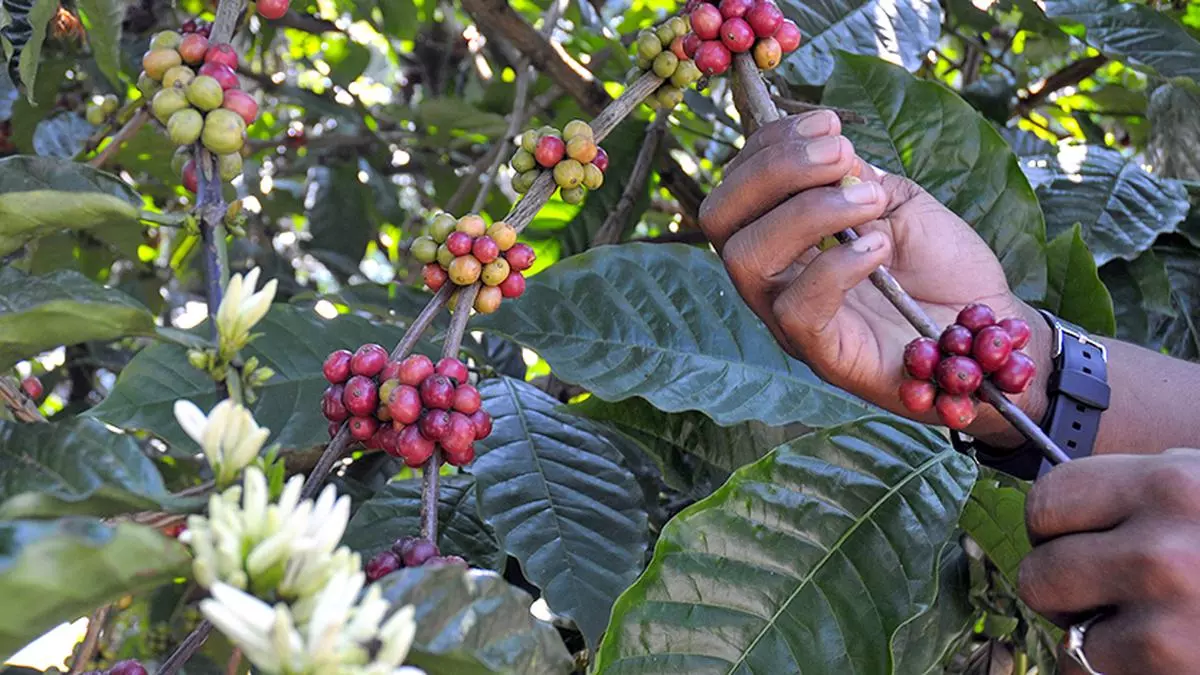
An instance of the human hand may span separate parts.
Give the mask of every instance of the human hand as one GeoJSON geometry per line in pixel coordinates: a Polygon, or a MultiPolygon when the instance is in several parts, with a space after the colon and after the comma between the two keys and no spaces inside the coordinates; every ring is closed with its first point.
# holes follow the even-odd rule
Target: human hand
{"type": "MultiPolygon", "coordinates": [[[[1027,499],[1026,518],[1034,550],[1021,562],[1018,594],[1029,607],[1065,627],[1103,608],[1107,613],[1086,632],[1084,651],[1094,669],[1106,675],[1177,675],[1200,672],[1200,542],[1200,450],[1178,449],[1152,456],[1106,455],[1081,459],[1056,467],[1037,481],[1027,499]]],[[[1064,656],[1062,670],[1073,675],[1085,672],[1064,656]]]]}
{"type": "MultiPolygon", "coordinates": [[[[1025,394],[1012,399],[1039,420],[1049,363],[1049,329],[1039,315],[1011,293],[997,257],[971,227],[911,180],[879,172],[858,158],[833,112],[818,111],[768,124],[754,133],[700,209],[700,226],[717,249],[739,293],[791,354],[807,363],[822,379],[895,413],[913,417],[900,403],[897,390],[903,379],[903,349],[918,333],[867,279],[871,272],[882,264],[942,327],[949,324],[966,304],[988,304],[1000,317],[1019,316],[1027,321],[1035,333],[1026,351],[1039,365],[1039,377],[1025,394]],[[854,227],[861,238],[822,252],[815,248],[823,237],[854,227]],[[864,183],[842,189],[837,183],[848,174],[860,176],[864,183]]],[[[968,433],[996,444],[1016,445],[1021,439],[993,409],[985,407],[968,433]]],[[[938,423],[935,413],[917,417],[921,422],[938,423]]]]}

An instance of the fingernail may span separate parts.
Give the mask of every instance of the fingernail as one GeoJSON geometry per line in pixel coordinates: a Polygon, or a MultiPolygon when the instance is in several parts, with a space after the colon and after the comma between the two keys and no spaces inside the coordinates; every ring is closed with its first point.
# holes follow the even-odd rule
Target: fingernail
{"type": "Polygon", "coordinates": [[[832,114],[822,111],[818,111],[810,114],[799,120],[795,127],[796,132],[803,137],[814,138],[828,134],[832,126],[831,120],[832,114]]]}
{"type": "Polygon", "coordinates": [[[842,188],[843,195],[847,202],[860,205],[870,204],[876,202],[880,197],[880,191],[877,185],[873,182],[862,182],[842,188]]]}
{"type": "Polygon", "coordinates": [[[811,142],[806,147],[806,156],[812,163],[827,164],[836,162],[840,159],[842,152],[842,143],[840,137],[825,137],[811,142]]]}
{"type": "Polygon", "coordinates": [[[884,236],[879,232],[872,232],[858,238],[851,243],[851,249],[858,253],[868,253],[879,249],[883,247],[885,243],[884,236]]]}

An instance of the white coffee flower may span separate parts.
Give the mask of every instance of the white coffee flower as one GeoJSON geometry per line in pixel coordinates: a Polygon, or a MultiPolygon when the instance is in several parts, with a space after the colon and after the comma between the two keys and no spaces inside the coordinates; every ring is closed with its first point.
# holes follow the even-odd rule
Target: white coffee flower
{"type": "Polygon", "coordinates": [[[269,429],[259,427],[248,409],[227,399],[216,405],[207,416],[192,402],[185,400],[175,401],[174,412],[177,420],[185,432],[200,445],[214,473],[218,486],[224,486],[234,481],[240,472],[257,457],[269,435],[269,429]]]}
{"type": "Polygon", "coordinates": [[[273,279],[267,282],[260,291],[254,292],[261,270],[257,267],[248,272],[244,277],[240,274],[233,275],[228,283],[216,316],[221,353],[226,356],[231,356],[242,348],[249,342],[251,329],[268,313],[276,292],[277,280],[273,279]]]}

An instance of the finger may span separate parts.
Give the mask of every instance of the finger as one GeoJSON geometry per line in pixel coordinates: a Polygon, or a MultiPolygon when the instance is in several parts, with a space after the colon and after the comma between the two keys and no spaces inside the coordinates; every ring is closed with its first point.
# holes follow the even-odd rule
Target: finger
{"type": "Polygon", "coordinates": [[[1080,459],[1058,466],[1037,480],[1027,496],[1026,507],[1026,524],[1031,541],[1036,543],[1067,534],[1110,529],[1127,519],[1137,508],[1137,496],[1145,459],[1129,455],[1102,455],[1080,459]]]}
{"type": "Polygon", "coordinates": [[[810,188],[829,185],[838,181],[846,174],[856,160],[848,140],[840,136],[832,136],[805,142],[794,141],[768,147],[757,154],[727,176],[702,203],[699,216],[700,227],[719,252],[733,233],[771,210],[792,196],[810,188]]]}
{"type": "Polygon", "coordinates": [[[842,307],[848,291],[861,283],[879,266],[889,259],[891,252],[891,242],[882,231],[872,231],[854,241],[831,248],[819,254],[805,268],[779,295],[773,302],[772,313],[795,351],[812,365],[837,361],[841,347],[836,331],[830,331],[829,327],[842,307]]]}
{"type": "MultiPolygon", "coordinates": [[[[1119,611],[1096,621],[1085,631],[1083,653],[1094,670],[1105,675],[1174,675],[1196,671],[1197,646],[1193,625],[1195,616],[1168,614],[1160,610],[1138,608],[1119,611]]],[[[1086,675],[1086,671],[1060,649],[1060,661],[1062,673],[1069,675],[1086,675]]]]}
{"type": "Polygon", "coordinates": [[[1124,584],[1113,582],[1135,571],[1128,568],[1129,563],[1137,559],[1130,550],[1132,543],[1123,533],[1113,532],[1077,534],[1061,537],[1036,547],[1021,560],[1018,575],[1018,595],[1032,610],[1045,615],[1072,615],[1119,603],[1130,589],[1124,584]]]}
{"type": "Polygon", "coordinates": [[[732,161],[725,166],[726,176],[764,148],[792,141],[804,141],[826,136],[835,136],[841,133],[840,119],[832,111],[822,110],[786,117],[761,127],[746,140],[745,144],[732,161]]]}

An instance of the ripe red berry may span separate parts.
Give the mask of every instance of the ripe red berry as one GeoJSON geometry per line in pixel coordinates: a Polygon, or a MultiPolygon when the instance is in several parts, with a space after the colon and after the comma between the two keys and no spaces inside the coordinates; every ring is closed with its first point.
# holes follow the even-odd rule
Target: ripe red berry
{"type": "Polygon", "coordinates": [[[784,20],[781,24],[773,37],[779,44],[783,53],[787,54],[796,50],[800,44],[802,39],[802,35],[800,30],[794,22],[790,20],[784,20]]]}
{"type": "Polygon", "coordinates": [[[948,393],[958,395],[970,394],[977,390],[983,380],[983,371],[979,364],[971,358],[963,356],[951,356],[940,362],[936,370],[937,383],[941,389],[948,393]]]}
{"type": "Polygon", "coordinates": [[[397,428],[391,424],[385,424],[380,427],[375,436],[378,447],[390,456],[401,457],[400,448],[400,436],[403,430],[397,428]]]}
{"type": "Polygon", "coordinates": [[[460,556],[452,555],[446,556],[435,556],[429,559],[424,566],[441,565],[450,565],[469,566],[466,560],[460,556]]]}
{"type": "Polygon", "coordinates": [[[728,48],[718,40],[703,42],[697,51],[694,59],[697,66],[703,74],[710,76],[720,75],[727,71],[731,63],[732,55],[728,48]]]}
{"type": "Polygon", "coordinates": [[[455,384],[464,384],[468,381],[469,373],[468,369],[464,363],[456,358],[447,357],[440,360],[437,364],[435,371],[439,374],[443,375],[455,381],[455,384]]]}
{"type": "Polygon", "coordinates": [[[444,455],[447,463],[452,465],[461,467],[469,465],[475,458],[474,444],[471,444],[460,450],[454,450],[444,449],[444,455]]]}
{"type": "Polygon", "coordinates": [[[722,25],[720,31],[721,43],[733,53],[743,53],[748,51],[754,46],[755,33],[746,20],[737,17],[726,20],[722,25]]]}
{"type": "Polygon", "coordinates": [[[129,659],[121,661],[115,664],[107,671],[107,675],[148,675],[146,668],[136,660],[129,659]]]}
{"type": "Polygon", "coordinates": [[[278,19],[284,16],[287,12],[289,8],[290,0],[257,0],[256,9],[259,15],[271,20],[278,19]]]}
{"type": "Polygon", "coordinates": [[[182,183],[185,189],[194,194],[198,191],[198,174],[196,165],[194,160],[188,160],[185,164],[182,173],[182,183]]]}
{"type": "Polygon", "coordinates": [[[993,372],[1001,368],[1008,360],[1012,351],[1012,340],[1008,333],[1000,326],[994,325],[983,329],[974,337],[972,355],[986,373],[993,372]]]}
{"type": "Polygon", "coordinates": [[[481,263],[486,265],[496,260],[500,254],[500,249],[495,240],[490,237],[485,235],[475,239],[471,251],[472,255],[481,263]]]}
{"type": "Polygon", "coordinates": [[[399,361],[389,360],[381,371],[378,377],[381,382],[385,382],[389,380],[400,380],[401,362],[399,361]]]}
{"type": "Polygon", "coordinates": [[[760,38],[765,38],[774,36],[784,20],[784,16],[777,6],[768,0],[762,0],[756,4],[747,12],[745,19],[756,36],[760,38]]]}
{"type": "Polygon", "coordinates": [[[511,269],[517,271],[524,271],[531,267],[536,259],[536,255],[532,248],[528,245],[523,243],[518,243],[504,253],[505,259],[509,264],[511,269]]]}
{"type": "Polygon", "coordinates": [[[347,381],[344,388],[343,401],[346,407],[352,415],[365,417],[373,415],[379,405],[378,392],[375,382],[369,377],[361,375],[354,375],[347,381]]]}
{"type": "Polygon", "coordinates": [[[401,568],[402,564],[401,559],[395,553],[390,550],[384,550],[373,557],[367,562],[364,569],[365,575],[368,581],[375,581],[401,568]]]}
{"type": "Polygon", "coordinates": [[[448,272],[436,263],[427,263],[422,270],[423,283],[435,292],[441,288],[449,279],[448,272]]]}
{"type": "Polygon", "coordinates": [[[388,410],[394,422],[406,425],[414,424],[420,419],[422,408],[422,398],[417,389],[413,386],[401,384],[393,390],[387,402],[388,410]]]}
{"type": "Polygon", "coordinates": [[[597,167],[601,172],[605,172],[609,165],[609,158],[605,150],[601,147],[597,147],[597,154],[591,163],[597,167]]]}
{"type": "Polygon", "coordinates": [[[247,126],[251,125],[256,121],[258,113],[258,105],[254,98],[249,94],[239,89],[231,89],[225,92],[221,107],[230,110],[239,114],[245,122],[247,126]]]}
{"type": "Polygon", "coordinates": [[[438,547],[432,542],[424,539],[420,539],[412,544],[405,552],[403,556],[403,564],[407,567],[415,567],[420,566],[435,556],[439,555],[438,547]]]}
{"type": "Polygon", "coordinates": [[[974,401],[968,396],[942,393],[937,396],[935,404],[939,417],[943,424],[952,429],[961,430],[969,426],[974,420],[977,412],[974,401]]]}
{"type": "Polygon", "coordinates": [[[1019,318],[1008,318],[1001,321],[999,324],[1009,335],[1012,341],[1012,348],[1015,350],[1023,349],[1028,343],[1031,338],[1031,330],[1027,322],[1019,318]]]}
{"type": "Polygon", "coordinates": [[[331,439],[336,436],[340,430],[341,426],[341,423],[335,422],[330,422],[327,429],[329,435],[331,439]]]}
{"type": "Polygon", "coordinates": [[[25,394],[36,401],[41,398],[44,391],[43,386],[38,377],[30,376],[23,379],[20,384],[21,388],[25,394]]]}
{"type": "Polygon", "coordinates": [[[754,4],[754,0],[721,0],[718,7],[723,17],[726,19],[744,16],[754,4]]]}
{"type": "Polygon", "coordinates": [[[349,422],[350,436],[356,440],[363,441],[368,441],[376,432],[378,428],[378,424],[374,417],[362,416],[356,416],[350,418],[349,422]]]}
{"type": "Polygon", "coordinates": [[[520,272],[512,271],[498,287],[501,293],[504,298],[517,298],[521,296],[525,290],[526,284],[524,276],[520,272]]]}
{"type": "Polygon", "coordinates": [[[911,412],[918,414],[926,413],[933,408],[935,399],[937,395],[937,387],[931,382],[924,380],[914,380],[910,379],[903,381],[899,389],[899,398],[904,407],[911,412]]]}
{"type": "Polygon", "coordinates": [[[183,61],[188,64],[196,64],[202,62],[209,46],[208,39],[204,36],[193,32],[184,37],[177,49],[183,61]]]}
{"type": "Polygon", "coordinates": [[[719,35],[721,25],[724,19],[720,11],[715,5],[703,4],[694,9],[690,15],[690,21],[693,32],[702,40],[716,40],[719,35]]]}
{"type": "Polygon", "coordinates": [[[536,160],[543,168],[552,168],[562,160],[566,152],[566,145],[562,139],[556,136],[548,135],[542,137],[537,143],[534,154],[536,160]]]}
{"type": "Polygon", "coordinates": [[[941,357],[937,343],[932,338],[920,337],[910,342],[904,349],[903,361],[906,372],[913,378],[920,380],[931,380],[941,357]]]}
{"type": "Polygon", "coordinates": [[[327,388],[324,393],[322,399],[322,414],[328,421],[339,423],[345,421],[350,415],[343,401],[344,393],[344,386],[340,384],[334,384],[327,388]]]}
{"type": "Polygon", "coordinates": [[[446,433],[439,441],[440,445],[448,452],[463,452],[474,442],[476,433],[475,427],[468,416],[459,412],[451,412],[449,427],[446,433]]]}
{"type": "Polygon", "coordinates": [[[685,48],[685,36],[676,36],[672,41],[670,47],[671,52],[681,61],[690,58],[685,48]]]}
{"type": "Polygon", "coordinates": [[[213,62],[207,63],[200,67],[197,74],[212,77],[220,84],[222,90],[227,91],[236,89],[241,85],[235,70],[226,64],[213,62]]]}
{"type": "Polygon", "coordinates": [[[196,33],[200,34],[207,38],[211,38],[211,31],[212,27],[210,23],[206,22],[202,22],[202,25],[199,25],[196,30],[196,33]]]}
{"type": "Polygon", "coordinates": [[[984,328],[996,324],[996,318],[994,313],[991,308],[986,305],[974,303],[961,310],[956,319],[956,323],[965,327],[973,333],[971,334],[976,334],[984,328]]]}
{"type": "Polygon", "coordinates": [[[440,374],[436,374],[424,379],[419,388],[422,401],[426,407],[437,409],[448,410],[452,407],[455,386],[449,378],[440,374]]]}
{"type": "Polygon", "coordinates": [[[456,388],[453,406],[454,410],[470,415],[480,409],[481,405],[481,397],[478,390],[475,387],[468,384],[463,384],[456,388]]]}
{"type": "Polygon", "coordinates": [[[951,355],[966,356],[971,354],[973,342],[973,336],[970,330],[961,325],[953,324],[945,329],[939,341],[939,346],[941,350],[951,355]]]}
{"type": "Polygon", "coordinates": [[[180,31],[181,33],[186,34],[194,33],[197,29],[197,21],[194,19],[189,19],[181,24],[180,31]]]}
{"type": "Polygon", "coordinates": [[[353,355],[350,364],[351,372],[356,375],[361,375],[369,377],[373,377],[379,373],[387,363],[389,353],[381,346],[374,343],[363,344],[353,355]]]}
{"type": "Polygon", "coordinates": [[[468,233],[455,231],[449,235],[445,243],[448,250],[455,256],[464,256],[472,252],[473,239],[468,233]]]}
{"type": "Polygon", "coordinates": [[[493,425],[491,416],[486,411],[481,408],[469,417],[475,430],[475,440],[481,440],[490,435],[493,425]]]}
{"type": "Polygon", "coordinates": [[[400,435],[400,455],[408,466],[414,468],[420,467],[426,463],[433,454],[435,449],[435,443],[422,435],[417,425],[410,425],[403,430],[400,435]]]}
{"type": "Polygon", "coordinates": [[[401,362],[399,371],[396,377],[402,384],[417,387],[427,378],[435,373],[435,365],[430,358],[422,354],[414,354],[407,357],[401,362]]]}
{"type": "Polygon", "coordinates": [[[1033,360],[1022,352],[1013,352],[1006,363],[999,369],[991,375],[991,381],[1002,391],[1012,394],[1019,394],[1026,390],[1036,374],[1036,366],[1033,360]]]}
{"type": "Polygon", "coordinates": [[[351,375],[350,363],[353,355],[347,350],[342,349],[331,353],[324,362],[323,367],[323,373],[326,380],[333,384],[340,384],[345,382],[351,375]]]}
{"type": "Polygon", "coordinates": [[[448,412],[444,410],[433,409],[425,411],[420,420],[420,432],[426,438],[432,441],[440,440],[446,433],[449,429],[450,423],[450,417],[448,412]]]}
{"type": "Polygon", "coordinates": [[[391,547],[392,551],[402,558],[412,547],[415,543],[421,539],[420,537],[406,536],[394,541],[391,547]]]}
{"type": "Polygon", "coordinates": [[[205,54],[204,60],[206,64],[213,63],[223,64],[236,71],[238,64],[238,55],[231,45],[227,44],[217,44],[215,45],[210,45],[208,50],[205,54]]]}

